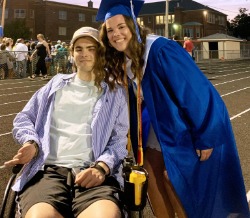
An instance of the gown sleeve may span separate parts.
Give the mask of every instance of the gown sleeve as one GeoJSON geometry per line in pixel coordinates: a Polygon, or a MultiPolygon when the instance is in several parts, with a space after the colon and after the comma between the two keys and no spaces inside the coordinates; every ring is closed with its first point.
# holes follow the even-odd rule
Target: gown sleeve
{"type": "Polygon", "coordinates": [[[179,110],[180,117],[182,118],[182,121],[186,122],[190,129],[194,142],[195,148],[200,149],[205,149],[212,148],[217,145],[223,144],[230,128],[229,116],[225,104],[217,91],[211,83],[205,76],[198,67],[189,54],[174,41],[163,38],[155,42],[161,44],[161,46],[154,46],[158,50],[153,53],[159,55],[152,56],[154,59],[154,67],[156,67],[156,71],[162,84],[170,95],[175,105],[179,110]]]}

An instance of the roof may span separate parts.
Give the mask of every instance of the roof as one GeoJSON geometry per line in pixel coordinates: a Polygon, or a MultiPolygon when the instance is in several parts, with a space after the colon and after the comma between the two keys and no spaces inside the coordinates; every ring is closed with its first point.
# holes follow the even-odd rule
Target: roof
{"type": "Polygon", "coordinates": [[[243,41],[245,40],[241,39],[235,37],[220,33],[215,33],[217,34],[213,34],[196,40],[201,41],[240,41],[238,42],[243,41]]]}
{"type": "Polygon", "coordinates": [[[204,25],[198,22],[188,22],[181,25],[186,26],[201,26],[204,25]]]}
{"type": "MultiPolygon", "coordinates": [[[[178,7],[183,9],[181,10],[185,11],[202,10],[208,10],[216,12],[222,14],[226,16],[226,14],[224,14],[218,11],[199,3],[192,0],[170,0],[169,3],[169,14],[174,13],[174,9],[178,7]]],[[[156,2],[150,3],[145,3],[142,8],[139,14],[140,15],[159,14],[165,14],[166,6],[166,1],[160,1],[156,2]]]]}

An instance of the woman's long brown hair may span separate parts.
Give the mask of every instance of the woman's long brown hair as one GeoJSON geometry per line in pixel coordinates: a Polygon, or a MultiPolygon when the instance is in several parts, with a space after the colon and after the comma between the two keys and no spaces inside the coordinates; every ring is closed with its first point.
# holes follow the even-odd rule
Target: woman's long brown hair
{"type": "MultiPolygon", "coordinates": [[[[114,87],[116,83],[121,84],[126,84],[124,75],[124,71],[123,69],[126,57],[124,52],[120,52],[113,48],[110,44],[107,36],[106,25],[107,24],[103,23],[100,30],[100,38],[101,42],[105,49],[105,57],[106,61],[105,68],[107,74],[106,79],[110,81],[111,85],[114,87]]],[[[131,58],[132,62],[131,66],[131,70],[134,75],[134,78],[142,79],[142,69],[144,64],[143,55],[145,51],[146,37],[149,32],[148,29],[142,27],[138,24],[142,41],[142,44],[138,43],[137,38],[136,32],[134,24],[133,19],[129,17],[123,15],[125,20],[126,24],[131,32],[132,33],[132,37],[129,43],[128,47],[131,53],[131,58]]]]}

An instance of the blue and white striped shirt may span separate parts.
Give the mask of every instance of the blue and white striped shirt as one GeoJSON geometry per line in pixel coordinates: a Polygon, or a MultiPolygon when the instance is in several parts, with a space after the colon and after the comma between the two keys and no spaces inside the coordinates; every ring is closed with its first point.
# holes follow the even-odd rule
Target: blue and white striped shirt
{"type": "MultiPolygon", "coordinates": [[[[127,155],[126,144],[127,146],[127,135],[129,126],[127,98],[125,89],[119,86],[113,91],[109,90],[108,84],[102,82],[103,93],[94,106],[92,124],[91,122],[92,136],[92,147],[95,161],[104,161],[108,166],[111,174],[122,184],[121,171],[121,162],[127,155]]],[[[50,128],[51,116],[55,98],[56,91],[62,88],[72,81],[72,78],[77,74],[64,75],[66,74],[59,74],[54,77],[43,87],[36,92],[29,101],[21,112],[17,114],[14,120],[13,137],[21,145],[30,140],[36,141],[40,148],[38,157],[34,159],[29,163],[24,166],[21,176],[17,179],[15,185],[11,188],[15,191],[20,191],[24,186],[42,167],[50,151],[50,137],[49,132],[50,128]]]]}

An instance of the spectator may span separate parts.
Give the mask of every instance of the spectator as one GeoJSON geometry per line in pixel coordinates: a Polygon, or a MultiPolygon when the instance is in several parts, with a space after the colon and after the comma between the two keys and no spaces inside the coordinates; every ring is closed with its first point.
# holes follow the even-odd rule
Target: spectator
{"type": "Polygon", "coordinates": [[[41,74],[42,76],[42,80],[47,80],[49,79],[47,75],[47,69],[45,61],[46,56],[49,56],[47,57],[52,58],[48,44],[45,40],[45,38],[43,34],[39,34],[38,33],[37,38],[39,42],[37,43],[35,51],[32,54],[30,58],[33,60],[34,55],[37,55],[37,60],[35,72],[29,79],[33,80],[42,73],[41,74]]]}
{"type": "Polygon", "coordinates": [[[9,58],[7,59],[8,71],[9,78],[11,79],[15,77],[14,64],[15,60],[15,56],[13,50],[13,39],[11,38],[7,38],[6,41],[6,50],[10,52],[9,53],[12,57],[13,58],[9,58]]]}
{"type": "Polygon", "coordinates": [[[183,47],[190,55],[192,58],[192,52],[194,48],[194,46],[190,38],[188,37],[184,37],[184,42],[183,47]]]}
{"type": "Polygon", "coordinates": [[[56,46],[55,44],[55,49],[56,51],[59,47],[60,45],[61,47],[61,40],[58,40],[56,46]]]}
{"type": "Polygon", "coordinates": [[[63,41],[61,46],[58,46],[57,52],[55,58],[56,63],[57,63],[56,65],[57,73],[66,73],[66,66],[68,54],[68,49],[66,47],[66,43],[64,42],[63,41]]]}
{"type": "Polygon", "coordinates": [[[172,39],[178,43],[181,47],[183,47],[182,43],[180,41],[178,36],[177,35],[173,35],[173,38],[172,39]]]}
{"type": "Polygon", "coordinates": [[[52,62],[52,44],[51,40],[47,40],[48,46],[49,46],[49,50],[51,55],[51,57],[50,57],[47,55],[45,59],[45,62],[47,70],[48,75],[51,75],[50,69],[52,62]]]}
{"type": "Polygon", "coordinates": [[[35,74],[36,66],[37,62],[37,58],[33,58],[33,60],[31,60],[31,56],[36,49],[36,42],[32,41],[30,45],[30,50],[28,54],[28,60],[30,63],[30,69],[31,67],[30,73],[28,78],[32,77],[33,74],[35,74]]]}
{"type": "Polygon", "coordinates": [[[14,49],[16,57],[16,68],[17,78],[25,78],[26,76],[27,66],[28,48],[24,43],[24,39],[20,38],[21,39],[18,39],[14,49]]]}
{"type": "Polygon", "coordinates": [[[0,47],[1,51],[0,49],[0,79],[4,79],[8,77],[8,69],[7,60],[9,59],[13,60],[11,59],[13,58],[6,49],[6,46],[3,42],[0,47]]]}

